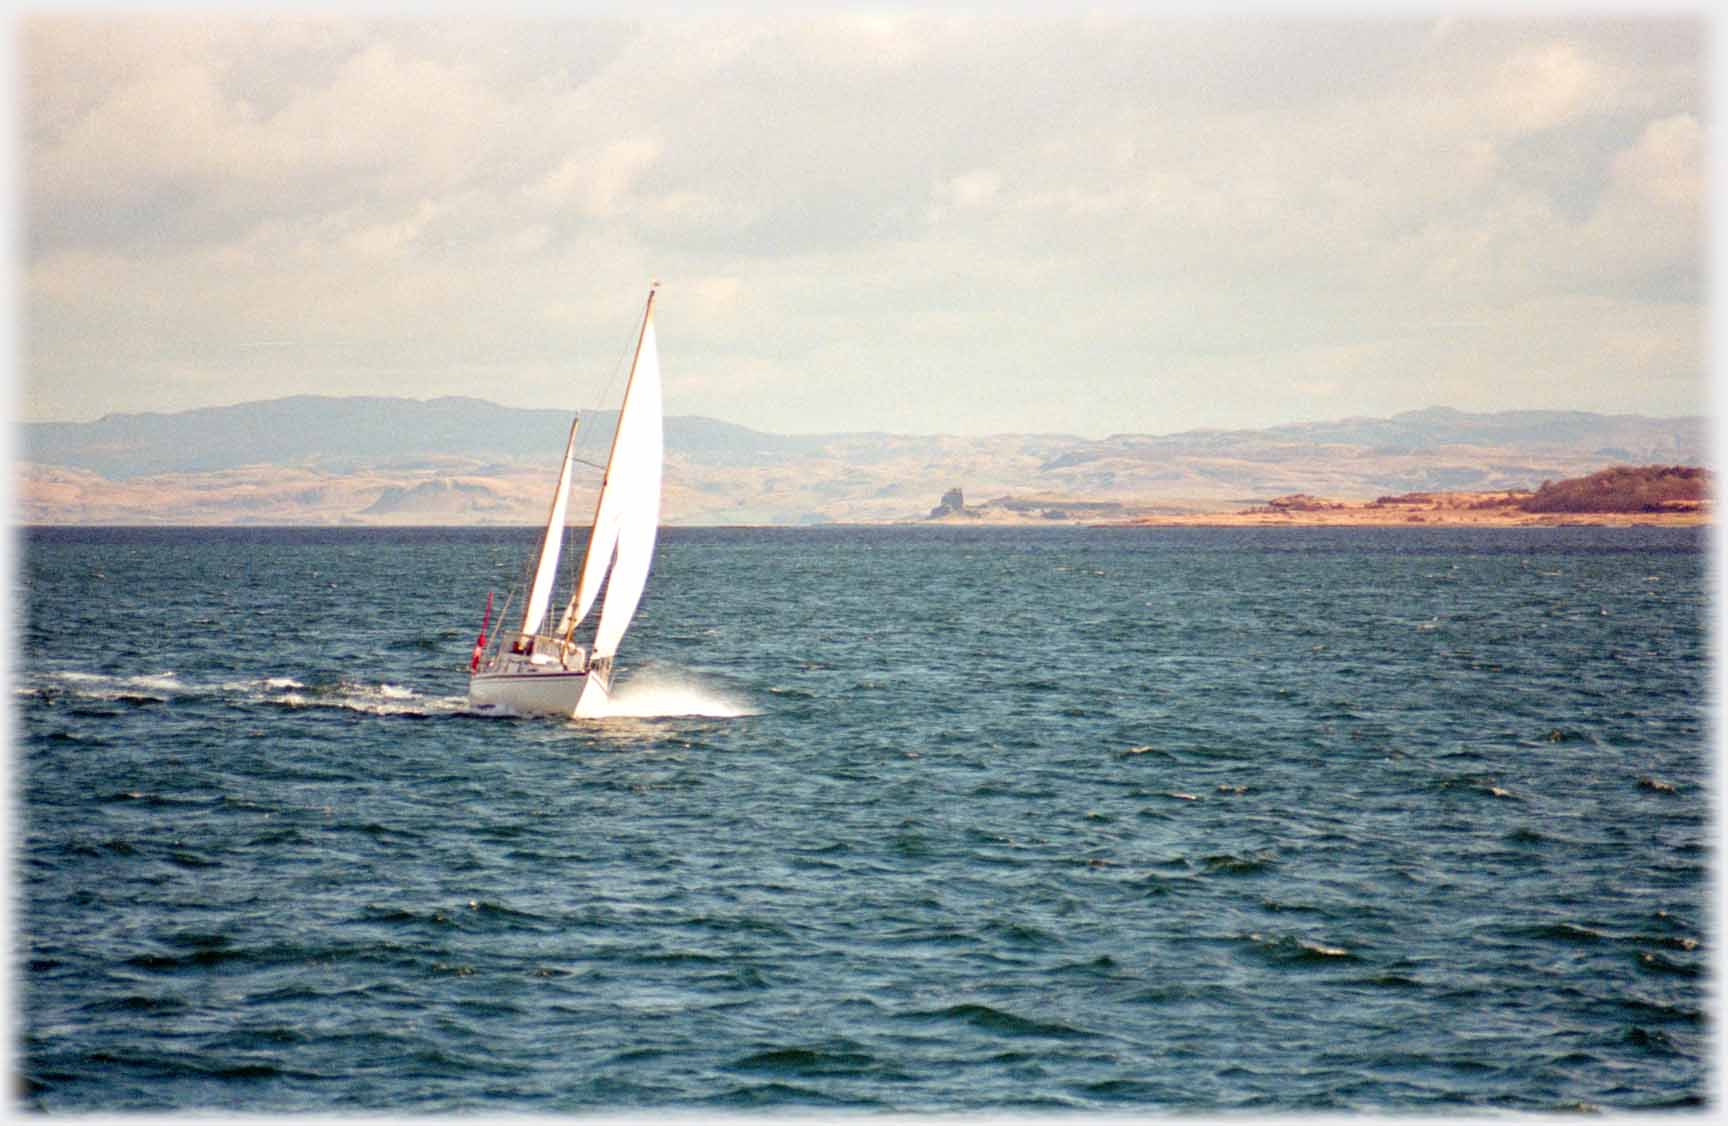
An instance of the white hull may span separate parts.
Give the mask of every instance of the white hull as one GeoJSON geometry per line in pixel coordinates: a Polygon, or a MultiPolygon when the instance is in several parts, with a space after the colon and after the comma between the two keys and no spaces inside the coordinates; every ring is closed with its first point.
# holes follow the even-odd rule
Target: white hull
{"type": "Polygon", "coordinates": [[[591,718],[605,715],[610,698],[609,681],[600,672],[580,672],[552,669],[545,671],[503,673],[483,672],[471,676],[468,696],[470,704],[478,710],[499,709],[518,714],[554,715],[564,717],[591,718]]]}
{"type": "Polygon", "coordinates": [[[605,717],[609,712],[612,658],[638,606],[650,569],[657,532],[664,454],[662,391],[657,345],[652,323],[654,291],[651,287],[612,440],[581,565],[576,570],[573,592],[555,629],[546,628],[564,535],[578,427],[573,420],[538,555],[533,563],[520,628],[494,636],[489,656],[485,632],[490,622],[491,594],[471,662],[469,701],[475,709],[581,718],[605,717]],[[588,643],[573,644],[575,632],[598,603],[599,612],[588,643]]]}

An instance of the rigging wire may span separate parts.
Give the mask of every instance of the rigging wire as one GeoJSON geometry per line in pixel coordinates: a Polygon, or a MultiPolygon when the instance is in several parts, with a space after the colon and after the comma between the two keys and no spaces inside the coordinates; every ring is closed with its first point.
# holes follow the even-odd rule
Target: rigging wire
{"type": "MultiPolygon", "coordinates": [[[[602,391],[599,402],[604,403],[611,402],[620,374],[634,354],[636,346],[635,338],[627,338],[627,342],[617,356],[602,391]]],[[[574,549],[571,534],[573,530],[567,518],[564,533],[564,552],[568,586],[573,600],[577,581],[578,554],[574,549]]],[[[606,465],[575,456],[573,451],[572,460],[600,471],[603,477],[606,465]]],[[[580,432],[579,443],[594,431],[585,430],[580,432]]],[[[614,431],[616,428],[618,411],[614,411],[614,431]]]]}

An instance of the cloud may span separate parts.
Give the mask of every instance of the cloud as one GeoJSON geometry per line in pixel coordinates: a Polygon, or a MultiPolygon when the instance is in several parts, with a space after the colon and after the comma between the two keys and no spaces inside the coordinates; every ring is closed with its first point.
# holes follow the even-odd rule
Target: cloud
{"type": "Polygon", "coordinates": [[[1616,186],[1640,196],[1659,207],[1675,207],[1690,212],[1701,206],[1703,193],[1703,134],[1699,122],[1690,114],[1679,114],[1652,122],[1645,129],[1634,146],[1616,155],[1612,164],[1616,186]]]}
{"type": "Polygon", "coordinates": [[[1493,117],[1502,127],[1518,133],[1551,128],[1571,118],[1608,95],[1602,69],[1570,41],[1556,41],[1519,50],[1500,63],[1485,91],[1483,112],[1493,117]]]}
{"type": "Polygon", "coordinates": [[[205,405],[300,389],[390,394],[474,393],[526,406],[570,399],[573,372],[607,368],[648,280],[659,276],[671,407],[787,430],[1162,429],[1269,422],[1323,405],[1349,413],[1494,400],[1657,412],[1695,409],[1702,375],[1703,92],[1697,20],[1157,20],[1115,12],[1060,19],[866,10],[795,17],[670,17],[647,21],[35,16],[23,25],[25,411],[34,418],[205,405]]]}
{"type": "Polygon", "coordinates": [[[597,151],[569,158],[525,189],[525,195],[537,205],[548,208],[575,207],[586,216],[602,218],[615,214],[642,175],[661,154],[662,146],[650,138],[626,138],[608,143],[597,151]]]}
{"type": "Polygon", "coordinates": [[[959,207],[977,207],[986,205],[994,199],[1001,186],[1001,176],[988,169],[978,169],[952,178],[944,184],[940,194],[946,202],[959,207]]]}

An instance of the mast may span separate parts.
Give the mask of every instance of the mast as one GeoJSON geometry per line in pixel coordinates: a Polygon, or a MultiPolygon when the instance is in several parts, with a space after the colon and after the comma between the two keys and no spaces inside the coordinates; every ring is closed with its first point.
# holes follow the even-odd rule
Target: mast
{"type": "MultiPolygon", "coordinates": [[[[597,594],[606,568],[602,567],[596,572],[590,572],[590,561],[599,540],[603,538],[600,523],[626,417],[652,315],[652,309],[659,283],[656,279],[650,286],[623,396],[620,405],[601,485],[596,498],[594,516],[590,526],[590,533],[578,571],[578,582],[566,607],[560,627],[565,644],[570,642],[576,626],[597,594]]],[[[610,552],[616,545],[616,534],[604,536],[608,541],[603,550],[610,552]]]]}
{"type": "Polygon", "coordinates": [[[561,550],[570,486],[574,446],[580,419],[579,415],[573,419],[561,466],[559,480],[552,499],[529,596],[525,604],[520,636],[530,637],[536,634],[545,616],[556,576],[557,562],[561,550]]]}

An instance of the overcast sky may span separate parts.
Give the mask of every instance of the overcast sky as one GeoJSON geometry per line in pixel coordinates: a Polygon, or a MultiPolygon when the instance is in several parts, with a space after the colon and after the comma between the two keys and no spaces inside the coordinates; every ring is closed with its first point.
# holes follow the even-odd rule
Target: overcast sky
{"type": "Polygon", "coordinates": [[[663,282],[656,311],[669,410],[779,431],[1158,433],[1390,413],[1429,405],[1702,414],[1705,403],[1704,24],[1696,18],[1159,19],[1147,14],[991,17],[868,9],[803,16],[386,20],[40,15],[19,22],[21,418],[82,421],[116,411],[169,411],[292,394],[473,395],[515,406],[573,408],[596,401],[630,342],[649,280],[663,282]]]}

